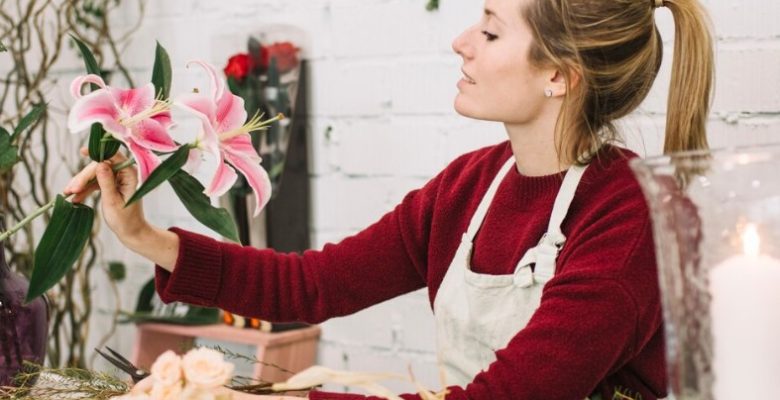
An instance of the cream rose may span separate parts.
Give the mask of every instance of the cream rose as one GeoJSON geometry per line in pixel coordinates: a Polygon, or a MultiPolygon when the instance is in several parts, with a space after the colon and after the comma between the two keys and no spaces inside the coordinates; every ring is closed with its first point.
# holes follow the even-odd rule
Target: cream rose
{"type": "Polygon", "coordinates": [[[232,400],[232,393],[224,388],[207,390],[192,386],[186,386],[182,394],[182,399],[193,400],[232,400]]]}
{"type": "Polygon", "coordinates": [[[181,396],[183,391],[183,388],[181,382],[177,382],[172,385],[167,385],[160,382],[155,382],[150,394],[152,399],[159,400],[178,400],[183,399],[188,397],[181,396]]]}
{"type": "Polygon", "coordinates": [[[206,348],[198,348],[189,351],[182,359],[182,369],[188,386],[200,389],[215,389],[229,382],[234,369],[234,365],[224,361],[223,355],[218,351],[206,348]]]}
{"type": "Polygon", "coordinates": [[[168,350],[159,356],[151,367],[151,375],[156,383],[158,383],[163,386],[170,386],[181,385],[182,371],[182,362],[181,357],[172,351],[168,350]]]}

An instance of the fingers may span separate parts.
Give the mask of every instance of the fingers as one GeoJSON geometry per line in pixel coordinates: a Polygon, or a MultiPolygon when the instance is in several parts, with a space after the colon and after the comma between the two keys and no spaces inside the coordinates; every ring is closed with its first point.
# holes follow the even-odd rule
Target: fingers
{"type": "Polygon", "coordinates": [[[95,177],[95,173],[98,162],[93,161],[85,167],[77,174],[76,174],[66,186],[63,192],[66,196],[74,193],[78,193],[84,190],[88,182],[95,177]]]}
{"type": "MultiPolygon", "coordinates": [[[[91,193],[98,189],[98,185],[94,184],[87,186],[96,176],[96,170],[99,163],[95,161],[92,161],[75,176],[70,181],[63,190],[63,194],[67,196],[72,194],[76,194],[71,200],[76,203],[81,202],[91,193]]],[[[117,152],[110,160],[111,164],[115,165],[124,161],[128,158],[119,152],[117,152]]],[[[87,157],[90,155],[87,147],[83,147],[79,150],[81,155],[87,157]]]]}
{"type": "Polygon", "coordinates": [[[97,179],[102,195],[102,201],[111,205],[123,204],[124,201],[121,195],[117,190],[115,176],[110,164],[106,162],[98,163],[96,170],[97,179]]]}
{"type": "Polygon", "coordinates": [[[69,200],[73,203],[82,203],[90,194],[99,189],[99,185],[95,182],[90,184],[87,188],[79,192],[74,194],[74,196],[69,200]]]}

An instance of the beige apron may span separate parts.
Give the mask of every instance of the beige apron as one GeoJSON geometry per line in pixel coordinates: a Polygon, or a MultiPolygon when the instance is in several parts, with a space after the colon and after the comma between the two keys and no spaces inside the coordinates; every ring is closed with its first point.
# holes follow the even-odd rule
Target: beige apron
{"type": "Polygon", "coordinates": [[[476,375],[496,359],[495,351],[504,348],[515,334],[524,328],[540,303],[543,285],[554,276],[556,258],[566,239],[562,233],[560,226],[567,213],[582,175],[587,167],[572,166],[566,174],[555,201],[547,232],[540,240],[539,244],[526,252],[511,275],[491,275],[475,273],[469,269],[474,238],[482,223],[500,183],[510,169],[516,165],[512,156],[497,174],[474,214],[438,291],[434,303],[434,309],[437,331],[439,361],[444,368],[446,385],[466,386],[476,375]],[[530,267],[535,264],[534,270],[530,267]]]}

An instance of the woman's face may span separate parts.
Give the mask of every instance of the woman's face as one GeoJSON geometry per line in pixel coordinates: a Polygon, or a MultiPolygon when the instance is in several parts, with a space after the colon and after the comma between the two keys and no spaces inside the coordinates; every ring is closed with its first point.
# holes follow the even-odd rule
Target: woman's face
{"type": "Polygon", "coordinates": [[[521,10],[528,2],[537,0],[486,0],[484,14],[478,22],[467,29],[452,42],[453,50],[463,58],[463,77],[457,84],[459,92],[455,100],[455,108],[458,113],[471,118],[503,122],[513,124],[527,124],[539,116],[545,100],[544,92],[549,83],[550,72],[532,66],[529,60],[529,50],[533,40],[531,31],[521,14],[521,10]]]}

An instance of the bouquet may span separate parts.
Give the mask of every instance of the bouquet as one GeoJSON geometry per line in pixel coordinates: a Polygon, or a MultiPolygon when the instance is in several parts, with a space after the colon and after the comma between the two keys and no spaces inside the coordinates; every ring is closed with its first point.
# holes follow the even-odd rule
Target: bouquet
{"type": "MultiPolygon", "coordinates": [[[[258,39],[249,38],[247,52],[236,53],[229,58],[223,70],[227,80],[227,86],[230,91],[244,100],[247,110],[270,115],[281,113],[292,117],[300,70],[300,48],[289,41],[278,41],[264,46],[258,39]]],[[[254,144],[265,161],[265,167],[269,172],[272,187],[276,187],[281,178],[290,131],[289,119],[270,127],[264,141],[255,136],[254,144]]],[[[237,189],[241,190],[240,181],[237,189]]]]}
{"type": "MultiPolygon", "coordinates": [[[[169,183],[178,197],[194,218],[229,240],[239,242],[235,223],[226,209],[212,207],[209,196],[221,196],[229,190],[241,173],[255,195],[254,216],[258,215],[271,196],[271,183],[268,175],[261,165],[262,160],[252,142],[251,133],[267,130],[271,124],[284,118],[281,113],[266,121],[258,112],[248,118],[243,99],[230,92],[214,67],[202,61],[192,61],[187,65],[201,68],[209,78],[210,84],[206,90],[183,94],[171,99],[170,92],[172,74],[169,57],[163,46],[157,45],[151,82],[141,87],[125,89],[109,86],[103,78],[92,53],[83,43],[73,37],[84,59],[89,74],[75,78],[70,89],[75,101],[68,117],[68,128],[73,134],[89,130],[89,157],[96,162],[108,160],[124,146],[130,154],[128,160],[112,167],[116,171],[137,164],[139,186],[126,205],[132,204],[165,182],[169,183]],[[200,130],[192,143],[178,143],[169,135],[174,123],[171,112],[173,106],[200,119],[200,130]],[[206,157],[215,160],[217,166],[205,187],[192,176],[206,157]],[[88,93],[82,93],[88,85],[88,93]]],[[[79,257],[88,239],[94,220],[94,210],[86,205],[70,203],[66,197],[60,195],[49,203],[27,216],[0,236],[1,242],[38,216],[53,208],[51,219],[35,250],[34,265],[26,298],[28,302],[43,294],[63,277],[79,257]]]]}
{"type": "Polygon", "coordinates": [[[224,361],[223,354],[213,349],[203,348],[197,348],[189,351],[184,356],[180,356],[169,350],[159,356],[151,367],[151,375],[133,387],[129,393],[121,396],[113,397],[118,400],[165,399],[203,399],[226,400],[232,398],[232,394],[224,386],[231,381],[234,365],[224,361]]]}

